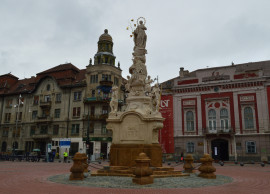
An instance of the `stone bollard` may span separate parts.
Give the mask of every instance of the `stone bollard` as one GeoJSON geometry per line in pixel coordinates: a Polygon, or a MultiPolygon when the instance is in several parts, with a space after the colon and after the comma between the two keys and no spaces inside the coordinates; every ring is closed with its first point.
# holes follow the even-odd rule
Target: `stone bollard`
{"type": "Polygon", "coordinates": [[[89,167],[87,160],[88,158],[86,154],[84,153],[82,153],[82,158],[83,158],[82,162],[84,169],[83,174],[84,172],[84,174],[85,179],[88,175],[88,171],[89,173],[88,169],[88,165],[89,167]]]}
{"type": "Polygon", "coordinates": [[[153,177],[151,176],[149,176],[153,174],[153,171],[149,166],[151,160],[149,159],[145,153],[140,153],[138,158],[135,160],[136,164],[136,166],[133,173],[136,176],[132,179],[133,183],[134,183],[142,185],[148,184],[152,184],[153,182],[153,177]]]}
{"type": "Polygon", "coordinates": [[[183,167],[184,169],[184,173],[194,173],[194,163],[193,165],[194,160],[192,155],[191,154],[187,154],[187,155],[184,160],[185,160],[185,163],[183,167]]]}
{"type": "Polygon", "coordinates": [[[210,156],[209,154],[204,154],[204,155],[200,160],[201,164],[202,163],[198,170],[200,171],[200,174],[197,176],[210,179],[216,179],[216,175],[214,173],[216,170],[216,168],[212,166],[212,162],[213,160],[210,156]]]}
{"type": "Polygon", "coordinates": [[[83,157],[81,153],[77,152],[74,157],[73,160],[74,161],[73,165],[70,170],[71,174],[70,175],[69,180],[83,180],[84,178],[84,173],[83,175],[84,170],[83,161],[83,157]]]}

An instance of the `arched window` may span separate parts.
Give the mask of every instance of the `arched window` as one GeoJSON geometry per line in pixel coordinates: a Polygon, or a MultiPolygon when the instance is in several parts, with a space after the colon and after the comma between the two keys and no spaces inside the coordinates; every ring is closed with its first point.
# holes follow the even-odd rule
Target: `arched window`
{"type": "Polygon", "coordinates": [[[50,84],[48,84],[47,87],[47,91],[50,91],[50,84]]]}
{"type": "Polygon", "coordinates": [[[188,111],[186,114],[186,119],[187,131],[194,131],[194,115],[192,111],[188,111]]]}
{"type": "Polygon", "coordinates": [[[1,152],[6,152],[7,144],[6,142],[2,142],[1,152]]]}
{"type": "Polygon", "coordinates": [[[229,127],[229,121],[228,110],[223,108],[223,109],[220,110],[220,114],[221,128],[222,130],[230,128],[229,127]]]}
{"type": "Polygon", "coordinates": [[[216,111],[212,109],[210,110],[209,110],[208,114],[208,118],[209,130],[214,131],[212,130],[216,130],[216,111]]]}
{"type": "Polygon", "coordinates": [[[254,129],[254,124],[253,115],[253,111],[251,107],[245,107],[244,110],[244,117],[245,129],[254,129]]]}
{"type": "Polygon", "coordinates": [[[194,143],[192,142],[187,142],[187,153],[194,153],[194,149],[195,151],[194,147],[194,143]]]}

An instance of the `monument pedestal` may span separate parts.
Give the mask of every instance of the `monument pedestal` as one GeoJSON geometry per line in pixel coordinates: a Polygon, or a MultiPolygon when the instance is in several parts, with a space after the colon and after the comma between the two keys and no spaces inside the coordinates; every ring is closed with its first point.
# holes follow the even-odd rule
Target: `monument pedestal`
{"type": "Polygon", "coordinates": [[[136,164],[135,159],[137,159],[138,155],[143,152],[151,159],[150,166],[153,167],[161,167],[162,165],[162,150],[160,145],[158,144],[113,144],[111,145],[110,154],[110,166],[117,166],[134,167],[136,164]]]}

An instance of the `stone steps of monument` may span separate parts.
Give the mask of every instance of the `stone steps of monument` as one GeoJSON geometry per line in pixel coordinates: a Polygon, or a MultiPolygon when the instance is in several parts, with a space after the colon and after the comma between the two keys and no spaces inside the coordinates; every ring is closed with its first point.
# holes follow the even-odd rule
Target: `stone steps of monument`
{"type": "Polygon", "coordinates": [[[91,176],[117,176],[130,177],[134,177],[134,175],[130,174],[119,173],[113,172],[93,172],[92,171],[91,176]]]}
{"type": "Polygon", "coordinates": [[[172,167],[156,167],[154,171],[174,171],[174,168],[172,167]]]}
{"type": "Polygon", "coordinates": [[[169,174],[157,175],[153,174],[155,175],[150,175],[154,178],[160,178],[175,177],[190,176],[190,174],[186,174],[185,173],[181,174],[169,174]]]}
{"type": "Polygon", "coordinates": [[[153,173],[154,175],[158,175],[171,174],[182,174],[182,171],[154,171],[153,173]]]}

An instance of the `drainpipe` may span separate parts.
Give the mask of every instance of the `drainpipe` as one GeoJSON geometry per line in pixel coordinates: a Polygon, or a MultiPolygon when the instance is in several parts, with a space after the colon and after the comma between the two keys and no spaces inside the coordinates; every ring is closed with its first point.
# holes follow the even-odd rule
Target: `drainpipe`
{"type": "Polygon", "coordinates": [[[233,135],[234,139],[233,137],[234,143],[234,147],[235,157],[235,161],[237,161],[237,152],[236,145],[235,134],[233,135]]]}
{"type": "Polygon", "coordinates": [[[71,89],[70,87],[69,94],[69,99],[68,103],[69,101],[68,108],[68,113],[67,126],[66,136],[68,139],[69,134],[68,132],[69,130],[69,123],[70,111],[70,107],[71,101],[70,103],[71,97],[71,89]]]}
{"type": "Polygon", "coordinates": [[[4,108],[4,95],[1,100],[2,102],[1,106],[0,119],[0,129],[2,126],[2,119],[4,108]]]}

